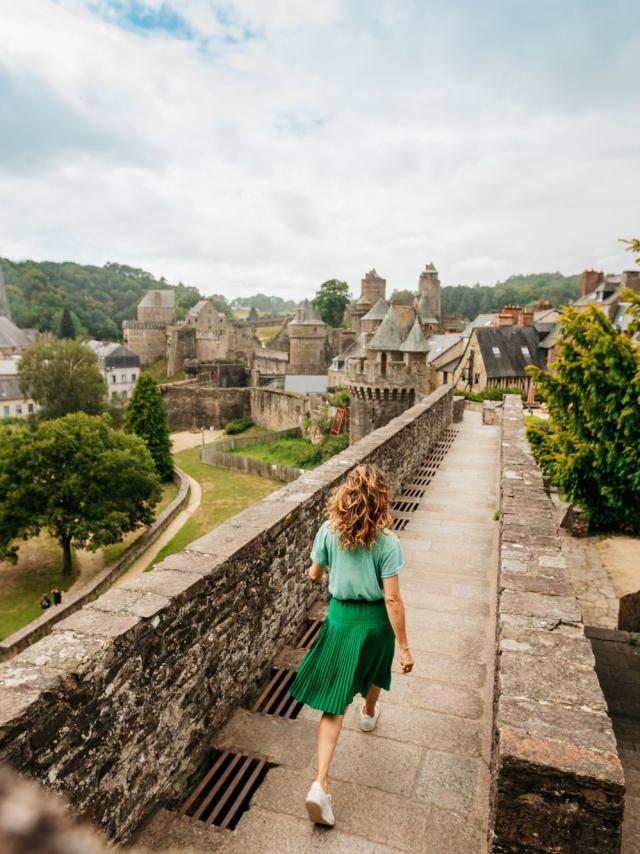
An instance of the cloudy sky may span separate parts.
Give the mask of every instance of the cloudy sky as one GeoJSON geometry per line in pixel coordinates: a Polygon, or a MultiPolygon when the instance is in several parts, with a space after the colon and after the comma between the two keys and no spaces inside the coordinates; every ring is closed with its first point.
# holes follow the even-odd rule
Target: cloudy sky
{"type": "Polygon", "coordinates": [[[0,256],[100,263],[120,261],[230,297],[262,291],[297,297],[311,294],[327,277],[345,278],[355,292],[363,273],[374,265],[392,287],[415,287],[420,268],[433,260],[444,284],[492,283],[511,274],[553,270],[571,273],[592,266],[615,272],[632,264],[617,238],[640,236],[640,93],[638,65],[640,34],[636,0],[283,0],[0,0],[0,256]]]}

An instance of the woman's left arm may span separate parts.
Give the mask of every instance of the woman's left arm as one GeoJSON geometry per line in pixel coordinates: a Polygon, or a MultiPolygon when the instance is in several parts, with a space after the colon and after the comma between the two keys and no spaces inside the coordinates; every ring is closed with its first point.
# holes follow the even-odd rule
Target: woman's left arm
{"type": "Polygon", "coordinates": [[[327,567],[321,565],[315,562],[314,561],[308,571],[308,575],[311,580],[315,582],[320,582],[326,573],[327,567]]]}

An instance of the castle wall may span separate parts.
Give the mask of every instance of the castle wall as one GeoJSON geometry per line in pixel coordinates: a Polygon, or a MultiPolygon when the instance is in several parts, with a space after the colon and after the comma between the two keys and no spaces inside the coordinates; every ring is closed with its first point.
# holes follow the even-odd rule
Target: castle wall
{"type": "Polygon", "coordinates": [[[168,328],[167,355],[167,374],[169,377],[183,369],[185,359],[191,359],[195,358],[196,350],[196,332],[194,328],[185,326],[181,327],[177,326],[173,326],[168,328]]]}
{"type": "Polygon", "coordinates": [[[350,386],[351,398],[349,427],[350,433],[350,444],[353,444],[377,429],[386,425],[393,419],[411,407],[415,401],[415,392],[403,389],[383,390],[364,387],[360,389],[350,386]]]}
{"type": "Polygon", "coordinates": [[[250,393],[250,416],[257,424],[272,430],[281,430],[296,427],[302,427],[305,413],[309,411],[310,405],[309,396],[270,388],[251,388],[250,393]]]}
{"type": "Polygon", "coordinates": [[[175,805],[183,797],[186,786],[205,766],[214,734],[241,702],[256,696],[270,670],[272,658],[298,635],[309,607],[317,594],[306,573],[310,547],[330,491],[361,461],[378,464],[396,488],[442,434],[451,420],[452,390],[443,388],[374,434],[227,521],[147,573],[132,578],[59,623],[49,636],[0,667],[1,759],[67,795],[73,811],[92,819],[114,839],[126,842],[158,805],[175,805]]]}
{"type": "Polygon", "coordinates": [[[142,365],[145,365],[159,358],[165,357],[167,349],[167,339],[166,326],[162,324],[129,320],[123,322],[123,341],[125,345],[139,356],[142,365]]]}
{"type": "Polygon", "coordinates": [[[250,397],[248,388],[222,388],[212,383],[201,383],[187,381],[183,383],[172,383],[159,386],[166,406],[171,430],[186,430],[206,427],[223,428],[229,420],[250,415],[250,397]]]}

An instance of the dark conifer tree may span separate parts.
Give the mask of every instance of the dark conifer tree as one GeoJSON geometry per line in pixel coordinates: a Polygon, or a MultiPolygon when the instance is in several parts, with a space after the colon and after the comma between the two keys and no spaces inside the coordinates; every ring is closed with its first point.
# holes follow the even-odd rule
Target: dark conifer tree
{"type": "Polygon", "coordinates": [[[168,418],[165,405],[156,382],[149,373],[143,372],[139,377],[125,411],[124,424],[125,432],[134,433],[144,440],[154,461],[159,478],[163,481],[170,480],[173,466],[168,418]]]}
{"type": "Polygon", "coordinates": [[[75,339],[75,329],[72,317],[68,307],[66,305],[63,309],[61,316],[58,337],[61,339],[75,339]]]}

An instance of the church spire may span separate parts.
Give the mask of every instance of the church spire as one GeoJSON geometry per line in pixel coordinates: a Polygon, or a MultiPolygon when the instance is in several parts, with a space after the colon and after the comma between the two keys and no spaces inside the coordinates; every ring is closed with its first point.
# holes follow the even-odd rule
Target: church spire
{"type": "Polygon", "coordinates": [[[4,316],[11,319],[11,316],[3,273],[1,264],[0,267],[0,316],[4,316]]]}

